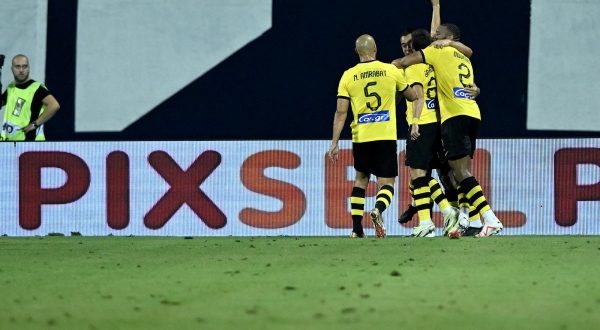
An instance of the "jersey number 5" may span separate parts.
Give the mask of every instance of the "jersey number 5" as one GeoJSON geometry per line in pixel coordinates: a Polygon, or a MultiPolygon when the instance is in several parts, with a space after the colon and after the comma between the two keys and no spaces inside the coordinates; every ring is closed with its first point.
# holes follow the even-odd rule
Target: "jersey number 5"
{"type": "Polygon", "coordinates": [[[368,82],[364,88],[364,91],[365,97],[375,97],[377,102],[376,101],[376,105],[372,106],[370,102],[366,102],[366,106],[372,111],[376,111],[381,105],[381,99],[380,95],[375,92],[369,92],[368,88],[371,86],[375,86],[378,82],[368,82]]]}

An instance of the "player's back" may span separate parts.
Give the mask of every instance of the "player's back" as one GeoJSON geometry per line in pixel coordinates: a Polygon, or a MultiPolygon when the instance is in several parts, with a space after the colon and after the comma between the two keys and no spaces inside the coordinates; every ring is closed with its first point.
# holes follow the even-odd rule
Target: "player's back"
{"type": "Polygon", "coordinates": [[[376,61],[371,61],[360,63],[344,72],[338,88],[338,97],[349,97],[351,104],[354,118],[351,124],[353,142],[365,142],[379,140],[396,140],[396,108],[395,99],[397,90],[402,91],[407,88],[406,82],[402,71],[398,69],[393,65],[376,61]]]}
{"type": "Polygon", "coordinates": [[[438,99],[440,108],[442,122],[452,117],[460,115],[467,115],[479,119],[481,118],[479,108],[477,104],[466,92],[464,88],[468,85],[472,85],[474,81],[474,73],[472,65],[468,57],[467,57],[454,48],[448,47],[438,48],[434,46],[430,46],[420,51],[425,62],[434,66],[437,82],[438,99]]]}

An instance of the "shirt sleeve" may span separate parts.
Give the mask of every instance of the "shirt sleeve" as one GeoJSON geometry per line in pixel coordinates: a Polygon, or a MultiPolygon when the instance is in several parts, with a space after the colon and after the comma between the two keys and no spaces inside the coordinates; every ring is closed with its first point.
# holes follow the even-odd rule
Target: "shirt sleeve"
{"type": "Polygon", "coordinates": [[[349,76],[345,73],[344,73],[341,78],[338,87],[337,97],[340,98],[350,99],[350,97],[347,86],[348,82],[347,76],[349,76]]]}
{"type": "Polygon", "coordinates": [[[406,79],[405,72],[404,70],[399,69],[394,66],[394,70],[396,78],[396,86],[398,91],[403,92],[409,87],[409,86],[406,79]]]}
{"type": "Polygon", "coordinates": [[[438,60],[441,49],[433,47],[434,46],[430,46],[426,48],[418,51],[422,52],[421,53],[423,58],[423,62],[431,65],[435,67],[438,60]]]}
{"type": "Polygon", "coordinates": [[[423,85],[423,80],[420,74],[421,70],[419,68],[420,65],[414,65],[407,67],[405,70],[406,80],[408,85],[412,87],[413,86],[419,84],[419,85],[423,85]]]}
{"type": "Polygon", "coordinates": [[[42,85],[36,91],[32,100],[31,107],[31,120],[33,121],[39,118],[40,112],[43,105],[42,101],[46,96],[51,95],[49,91],[42,85]]]}

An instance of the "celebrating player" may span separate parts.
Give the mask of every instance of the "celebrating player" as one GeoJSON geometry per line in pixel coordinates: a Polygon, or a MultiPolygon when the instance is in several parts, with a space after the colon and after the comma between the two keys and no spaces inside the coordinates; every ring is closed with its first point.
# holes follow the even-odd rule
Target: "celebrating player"
{"type": "Polygon", "coordinates": [[[352,105],[353,117],[351,125],[352,134],[354,167],[356,171],[354,187],[351,194],[351,202],[353,226],[352,237],[365,237],[361,221],[364,213],[365,193],[371,173],[376,176],[378,188],[375,206],[369,213],[378,238],[387,236],[382,215],[393,199],[395,178],[398,174],[397,151],[396,105],[395,98],[397,91],[401,91],[408,100],[420,102],[422,108],[423,98],[417,96],[413,89],[407,85],[403,71],[390,64],[383,63],[376,60],[377,47],[374,39],[369,35],[362,35],[355,41],[355,50],[359,57],[359,63],[344,72],[338,86],[337,105],[333,123],[333,137],[328,153],[330,160],[335,163],[339,156],[338,142],[345,122],[350,104],[352,105]]]}
{"type": "MultiPolygon", "coordinates": [[[[479,107],[473,98],[464,89],[474,83],[474,72],[469,58],[453,47],[439,47],[432,45],[422,50],[414,52],[395,62],[400,66],[405,68],[413,64],[426,63],[433,65],[437,74],[438,97],[440,108],[442,127],[441,131],[443,144],[447,152],[447,157],[454,176],[459,183],[459,194],[464,194],[470,205],[474,207],[474,211],[483,215],[484,219],[483,227],[478,236],[490,236],[499,233],[504,227],[491,209],[478,182],[471,173],[471,160],[476,147],[476,137],[481,118],[479,107]]],[[[460,29],[455,24],[442,24],[436,30],[435,39],[440,40],[447,45],[458,42],[460,35],[460,29]]],[[[458,221],[454,224],[450,224],[446,229],[450,236],[457,236],[469,226],[469,215],[461,213],[458,221]]]]}

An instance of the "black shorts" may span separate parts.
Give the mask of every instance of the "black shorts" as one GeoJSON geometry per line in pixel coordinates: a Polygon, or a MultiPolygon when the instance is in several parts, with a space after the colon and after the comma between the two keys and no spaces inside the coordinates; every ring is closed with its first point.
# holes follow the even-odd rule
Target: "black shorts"
{"type": "Polygon", "coordinates": [[[472,158],[476,148],[476,138],[478,130],[480,124],[480,120],[473,117],[463,115],[450,118],[443,123],[442,124],[442,137],[443,145],[447,152],[446,156],[448,160],[456,160],[468,156],[472,158]]]}
{"type": "Polygon", "coordinates": [[[378,177],[391,178],[398,176],[397,144],[395,140],[383,140],[381,141],[375,141],[359,143],[353,143],[352,152],[353,150],[354,166],[355,170],[367,174],[372,174],[378,177]]]}
{"type": "Polygon", "coordinates": [[[427,124],[419,125],[419,131],[420,135],[416,140],[412,140],[410,136],[410,127],[407,135],[406,144],[406,158],[405,165],[409,166],[410,168],[417,169],[427,170],[439,167],[442,160],[440,157],[444,157],[441,140],[441,129],[438,123],[427,124]]]}

